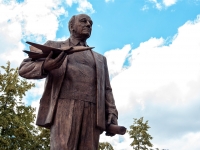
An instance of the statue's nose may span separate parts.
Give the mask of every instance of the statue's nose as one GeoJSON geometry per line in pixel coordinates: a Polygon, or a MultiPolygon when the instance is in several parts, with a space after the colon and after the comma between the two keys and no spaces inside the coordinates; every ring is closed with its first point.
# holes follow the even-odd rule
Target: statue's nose
{"type": "Polygon", "coordinates": [[[89,21],[87,21],[86,25],[89,27],[91,27],[91,25],[89,21]]]}

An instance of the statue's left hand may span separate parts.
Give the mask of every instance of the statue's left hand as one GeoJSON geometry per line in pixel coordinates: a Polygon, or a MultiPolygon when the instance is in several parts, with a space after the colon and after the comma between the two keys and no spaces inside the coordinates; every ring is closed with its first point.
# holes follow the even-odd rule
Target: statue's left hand
{"type": "MultiPolygon", "coordinates": [[[[109,114],[108,116],[107,125],[109,126],[111,124],[118,125],[117,117],[113,114],[109,114]]],[[[107,132],[106,131],[106,135],[109,136],[113,136],[116,135],[108,132],[107,132]]]]}
{"type": "Polygon", "coordinates": [[[117,117],[113,114],[109,114],[108,116],[107,125],[114,124],[114,125],[118,125],[117,117]]]}

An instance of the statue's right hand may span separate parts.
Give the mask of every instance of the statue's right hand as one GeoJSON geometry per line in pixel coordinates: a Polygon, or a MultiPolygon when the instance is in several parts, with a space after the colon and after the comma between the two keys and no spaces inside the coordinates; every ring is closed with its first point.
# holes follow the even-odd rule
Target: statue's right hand
{"type": "Polygon", "coordinates": [[[59,54],[55,59],[52,58],[53,52],[52,50],[50,53],[46,58],[44,62],[43,67],[44,71],[48,71],[47,72],[52,70],[55,69],[59,68],[62,64],[66,56],[64,52],[64,51],[59,54]]]}

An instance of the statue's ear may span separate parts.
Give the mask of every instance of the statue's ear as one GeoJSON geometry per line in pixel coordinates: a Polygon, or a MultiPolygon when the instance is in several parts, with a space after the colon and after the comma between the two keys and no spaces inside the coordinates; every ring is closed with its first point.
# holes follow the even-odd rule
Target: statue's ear
{"type": "Polygon", "coordinates": [[[71,23],[70,26],[70,31],[72,31],[73,27],[71,23]]]}
{"type": "Polygon", "coordinates": [[[74,25],[72,24],[70,24],[70,28],[71,34],[74,30],[74,25]]]}

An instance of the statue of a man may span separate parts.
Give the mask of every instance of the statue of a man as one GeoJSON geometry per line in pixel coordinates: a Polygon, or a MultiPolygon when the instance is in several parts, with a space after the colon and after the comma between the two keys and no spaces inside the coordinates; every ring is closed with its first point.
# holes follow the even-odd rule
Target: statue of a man
{"type": "MultiPolygon", "coordinates": [[[[98,150],[99,137],[102,132],[106,130],[106,126],[110,124],[117,124],[118,113],[115,104],[110,84],[106,59],[105,57],[91,50],[78,52],[68,55],[62,51],[56,58],[52,58],[53,52],[50,53],[49,56],[44,59],[33,60],[30,58],[25,59],[20,66],[19,71],[20,76],[29,79],[37,79],[46,78],[44,92],[40,101],[40,105],[36,123],[39,126],[45,127],[50,129],[51,143],[50,141],[51,150],[98,150]]],[[[48,41],[43,45],[59,48],[70,46],[88,46],[86,40],[90,37],[93,23],[90,17],[85,14],[80,14],[72,17],[69,22],[70,38],[65,41],[48,41]]],[[[107,132],[107,135],[112,136],[114,135],[107,132]]]]}

